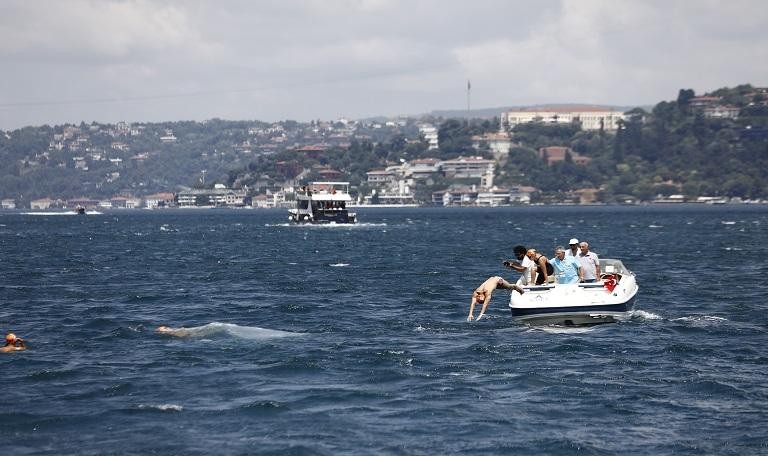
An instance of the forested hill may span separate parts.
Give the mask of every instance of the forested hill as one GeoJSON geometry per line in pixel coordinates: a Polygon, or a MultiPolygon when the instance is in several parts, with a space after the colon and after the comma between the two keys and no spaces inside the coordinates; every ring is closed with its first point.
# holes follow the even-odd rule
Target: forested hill
{"type": "MultiPolygon", "coordinates": [[[[252,196],[296,178],[317,178],[323,170],[337,171],[364,193],[370,190],[366,183],[366,171],[419,158],[447,159],[472,155],[492,156],[485,143],[474,149],[472,136],[499,131],[499,119],[462,119],[430,117],[415,119],[393,119],[389,121],[275,122],[210,120],[205,122],[179,122],[128,124],[90,124],[30,127],[0,133],[0,198],[12,198],[22,205],[35,198],[107,198],[117,195],[143,196],[162,191],[176,192],[183,187],[208,187],[220,182],[233,187],[247,186],[252,196]],[[418,129],[426,122],[438,127],[439,149],[429,150],[418,129]]],[[[507,159],[500,161],[495,182],[499,186],[525,185],[537,188],[539,201],[561,201],[578,189],[599,189],[598,196],[602,201],[646,200],[658,195],[725,196],[749,199],[768,198],[768,90],[745,85],[698,95],[687,89],[680,90],[675,100],[658,102],[651,110],[632,109],[615,133],[582,130],[578,124],[531,123],[517,126],[510,131],[514,145],[507,159]],[[537,151],[546,146],[566,146],[575,155],[589,158],[588,163],[576,164],[570,152],[564,161],[548,164],[537,151]]],[[[417,198],[427,199],[430,192],[457,183],[444,177],[416,187],[417,198]]]]}

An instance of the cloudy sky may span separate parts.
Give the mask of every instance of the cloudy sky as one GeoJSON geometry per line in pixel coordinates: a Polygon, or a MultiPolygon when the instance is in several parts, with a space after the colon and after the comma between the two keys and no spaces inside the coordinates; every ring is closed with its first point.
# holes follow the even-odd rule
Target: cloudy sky
{"type": "Polygon", "coordinates": [[[90,122],[203,120],[216,117],[233,120],[309,120],[422,114],[436,109],[466,109],[467,81],[471,81],[471,108],[518,106],[548,103],[583,103],[627,106],[648,105],[675,99],[680,88],[691,88],[700,93],[744,83],[768,86],[768,9],[763,0],[647,0],[198,0],[3,0],[0,18],[0,130],[32,125],[90,122]]]}

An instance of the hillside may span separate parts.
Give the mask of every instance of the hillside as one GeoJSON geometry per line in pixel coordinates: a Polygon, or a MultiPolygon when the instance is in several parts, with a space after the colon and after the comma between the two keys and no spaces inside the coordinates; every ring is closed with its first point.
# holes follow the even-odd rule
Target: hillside
{"type": "MultiPolygon", "coordinates": [[[[296,123],[292,120],[269,124],[257,121],[225,121],[148,123],[142,124],[92,124],[28,127],[0,134],[0,198],[14,200],[22,207],[35,198],[108,198],[118,195],[143,196],[154,193],[223,183],[236,188],[246,187],[252,196],[296,179],[318,177],[322,171],[337,172],[364,193],[372,189],[366,182],[366,172],[395,163],[431,157],[443,160],[470,155],[493,156],[487,146],[473,147],[473,136],[499,131],[499,118],[481,118],[496,110],[487,110],[470,119],[440,118],[296,123]],[[429,150],[419,131],[419,124],[427,120],[438,123],[440,149],[429,150]]],[[[510,130],[514,147],[496,168],[496,185],[536,187],[536,202],[572,201],[576,192],[592,188],[600,201],[647,200],[657,195],[724,196],[747,199],[768,198],[768,90],[744,85],[697,96],[692,90],[680,90],[676,100],[660,102],[648,111],[638,108],[630,110],[615,133],[581,129],[578,123],[566,124],[532,123],[516,126],[510,130]],[[551,146],[566,148],[565,159],[556,163],[542,157],[540,149],[551,146]]],[[[430,193],[454,183],[449,179],[439,178],[416,186],[416,195],[426,201],[430,193]]]]}

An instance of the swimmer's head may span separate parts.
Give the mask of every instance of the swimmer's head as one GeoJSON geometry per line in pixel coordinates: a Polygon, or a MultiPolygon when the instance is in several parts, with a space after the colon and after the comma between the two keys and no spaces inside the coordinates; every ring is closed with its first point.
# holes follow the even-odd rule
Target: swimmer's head
{"type": "Polygon", "coordinates": [[[18,338],[17,337],[14,333],[8,333],[5,337],[5,339],[6,343],[10,344],[15,343],[18,338]]]}
{"type": "Polygon", "coordinates": [[[170,327],[166,326],[160,326],[156,329],[156,333],[157,332],[163,333],[172,331],[172,329],[170,327]]]}
{"type": "Polygon", "coordinates": [[[483,304],[486,298],[486,294],[478,291],[476,291],[473,293],[473,297],[477,303],[482,304],[483,304]]]}

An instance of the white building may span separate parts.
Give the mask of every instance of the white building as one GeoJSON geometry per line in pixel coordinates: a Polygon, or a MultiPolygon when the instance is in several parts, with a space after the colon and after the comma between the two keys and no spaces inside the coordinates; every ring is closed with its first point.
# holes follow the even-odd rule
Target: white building
{"type": "Polygon", "coordinates": [[[246,195],[246,191],[227,188],[222,184],[216,184],[213,189],[193,189],[179,192],[177,198],[179,207],[195,207],[199,205],[206,206],[243,206],[246,195]]]}
{"type": "Polygon", "coordinates": [[[472,136],[473,148],[479,150],[482,144],[486,143],[489,149],[492,153],[495,159],[499,160],[507,156],[512,145],[512,142],[507,132],[501,132],[497,133],[489,133],[482,135],[472,136]]]}
{"type": "Polygon", "coordinates": [[[145,197],[145,203],[147,208],[154,209],[160,207],[170,207],[175,206],[175,195],[172,193],[166,192],[150,195],[145,197]]]}
{"type": "Polygon", "coordinates": [[[428,143],[428,149],[430,150],[439,149],[438,132],[437,128],[430,124],[419,124],[419,130],[421,134],[428,143]]]}
{"type": "Polygon", "coordinates": [[[548,107],[539,109],[527,109],[515,110],[502,113],[501,118],[502,128],[505,124],[512,128],[520,124],[535,122],[555,124],[568,124],[579,121],[583,130],[598,130],[602,128],[607,131],[615,131],[618,127],[618,122],[626,117],[623,113],[609,108],[599,107],[548,107]]]}
{"type": "Polygon", "coordinates": [[[430,179],[440,172],[441,166],[440,160],[435,158],[425,158],[423,159],[416,159],[403,164],[403,176],[410,181],[408,182],[412,185],[414,181],[425,181],[430,179]]]}
{"type": "Polygon", "coordinates": [[[458,157],[458,158],[441,162],[441,168],[444,175],[450,178],[477,178],[481,179],[480,184],[482,188],[489,188],[493,186],[493,176],[495,168],[495,161],[478,157],[458,157]]]}
{"type": "Polygon", "coordinates": [[[374,169],[366,173],[367,177],[367,182],[376,185],[389,184],[395,181],[397,176],[392,170],[388,169],[383,170],[381,169],[374,169]]]}
{"type": "Polygon", "coordinates": [[[30,208],[33,210],[47,210],[53,205],[54,201],[48,198],[34,200],[30,202],[30,208]]]}

